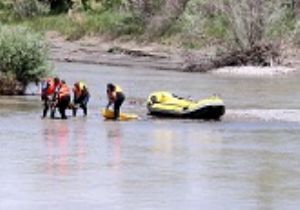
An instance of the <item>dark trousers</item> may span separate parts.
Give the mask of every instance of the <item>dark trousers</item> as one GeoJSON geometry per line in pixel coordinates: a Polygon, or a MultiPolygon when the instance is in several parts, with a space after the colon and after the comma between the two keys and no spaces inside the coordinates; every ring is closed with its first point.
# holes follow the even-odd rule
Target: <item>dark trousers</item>
{"type": "Polygon", "coordinates": [[[120,114],[120,108],[125,99],[125,95],[122,93],[117,93],[115,102],[114,103],[114,118],[115,120],[119,118],[120,114]]]}
{"type": "Polygon", "coordinates": [[[87,104],[89,100],[90,96],[89,94],[84,94],[77,98],[74,95],[74,103],[75,107],[73,107],[73,116],[76,116],[77,109],[76,105],[79,104],[79,107],[83,109],[83,112],[86,117],[87,113],[87,104]]]}
{"type": "Polygon", "coordinates": [[[58,101],[57,106],[61,115],[62,120],[63,119],[67,119],[65,112],[68,107],[70,103],[70,95],[68,95],[61,97],[58,101]]]}
{"type": "Polygon", "coordinates": [[[43,96],[42,98],[43,104],[43,112],[42,116],[44,119],[47,115],[47,113],[49,109],[50,104],[49,106],[50,101],[48,97],[47,96],[43,96]]]}
{"type": "Polygon", "coordinates": [[[51,117],[52,116],[54,111],[52,109],[56,109],[53,107],[52,108],[53,100],[51,99],[52,97],[45,95],[44,94],[41,98],[43,102],[43,112],[42,116],[44,119],[47,115],[49,108],[51,108],[51,117]]]}

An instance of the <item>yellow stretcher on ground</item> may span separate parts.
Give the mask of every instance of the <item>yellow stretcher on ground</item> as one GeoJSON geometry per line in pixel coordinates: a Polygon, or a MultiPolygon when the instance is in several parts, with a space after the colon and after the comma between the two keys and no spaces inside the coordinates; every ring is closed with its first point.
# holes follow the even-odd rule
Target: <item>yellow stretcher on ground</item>
{"type": "MultiPolygon", "coordinates": [[[[139,118],[138,115],[129,113],[120,113],[119,120],[122,121],[135,120],[139,118]]],[[[102,112],[102,116],[107,120],[113,120],[114,116],[114,111],[113,111],[109,109],[103,109],[102,112]]]]}

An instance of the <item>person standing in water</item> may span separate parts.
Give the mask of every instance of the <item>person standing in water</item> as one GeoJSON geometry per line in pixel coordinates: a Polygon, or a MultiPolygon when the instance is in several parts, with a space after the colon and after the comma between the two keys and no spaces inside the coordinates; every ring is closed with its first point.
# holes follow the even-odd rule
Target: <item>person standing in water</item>
{"type": "Polygon", "coordinates": [[[73,111],[73,115],[75,118],[78,107],[78,106],[83,109],[84,116],[88,115],[87,114],[87,104],[89,100],[90,96],[90,94],[88,90],[87,86],[84,82],[80,81],[74,84],[73,91],[74,96],[73,101],[73,108],[72,106],[73,111]]]}
{"type": "MultiPolygon", "coordinates": [[[[55,106],[58,107],[62,119],[67,119],[67,117],[65,113],[66,109],[69,107],[70,103],[70,89],[64,80],[62,80],[61,83],[60,87],[59,85],[57,96],[56,99],[55,106]]],[[[53,117],[54,119],[54,114],[53,117]]]]}
{"type": "MultiPolygon", "coordinates": [[[[51,109],[55,109],[53,106],[54,100],[55,102],[56,94],[57,90],[60,85],[60,79],[57,77],[53,78],[49,78],[41,82],[41,99],[43,102],[43,111],[42,118],[45,118],[47,115],[49,109],[51,106],[51,109]]],[[[55,111],[51,110],[51,114],[52,113],[55,111]]]]}
{"type": "Polygon", "coordinates": [[[107,90],[108,103],[106,107],[107,110],[113,103],[114,107],[114,120],[116,120],[119,118],[120,114],[120,108],[125,99],[125,95],[120,87],[120,86],[119,86],[111,83],[107,84],[107,90]]]}

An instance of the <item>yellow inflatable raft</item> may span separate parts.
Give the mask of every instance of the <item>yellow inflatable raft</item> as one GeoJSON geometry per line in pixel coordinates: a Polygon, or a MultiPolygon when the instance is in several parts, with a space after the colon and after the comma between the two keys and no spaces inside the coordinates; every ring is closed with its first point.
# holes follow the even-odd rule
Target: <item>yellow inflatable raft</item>
{"type": "Polygon", "coordinates": [[[179,97],[169,92],[163,91],[158,91],[150,94],[147,100],[147,107],[150,115],[165,117],[189,118],[198,119],[203,119],[208,120],[213,119],[217,120],[221,118],[221,117],[225,112],[225,107],[224,103],[222,99],[216,96],[212,96],[208,98],[196,101],[192,101],[192,100],[179,97]]]}
{"type": "MultiPolygon", "coordinates": [[[[124,113],[120,113],[120,115],[119,120],[124,121],[133,120],[138,119],[138,115],[134,114],[124,113]]],[[[102,112],[102,116],[107,120],[112,120],[114,117],[114,111],[107,109],[103,109],[102,112]]]]}

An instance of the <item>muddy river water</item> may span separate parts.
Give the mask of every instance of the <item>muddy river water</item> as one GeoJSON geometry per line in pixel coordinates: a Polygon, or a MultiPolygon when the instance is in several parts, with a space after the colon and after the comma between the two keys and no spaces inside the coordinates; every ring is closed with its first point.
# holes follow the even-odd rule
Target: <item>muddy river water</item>
{"type": "Polygon", "coordinates": [[[43,209],[70,210],[78,209],[85,210],[104,209],[113,210],[212,209],[256,209],[260,210],[273,209],[299,209],[300,203],[300,75],[295,74],[278,78],[248,78],[240,76],[183,73],[140,69],[63,63],[56,63],[55,67],[59,75],[70,84],[79,79],[84,80],[88,83],[92,97],[89,106],[89,117],[82,117],[79,110],[77,118],[71,117],[67,120],[59,120],[41,119],[41,104],[38,96],[14,97],[0,97],[0,210],[39,210],[43,209]],[[168,90],[185,97],[202,98],[215,93],[220,95],[226,103],[227,112],[220,122],[205,122],[197,120],[182,120],[156,119],[146,115],[145,101],[148,94],[155,90],[168,90]],[[138,121],[122,122],[102,121],[99,110],[106,105],[105,88],[107,82],[114,82],[121,85],[128,97],[122,108],[123,111],[136,113],[142,118],[138,121]]]}

